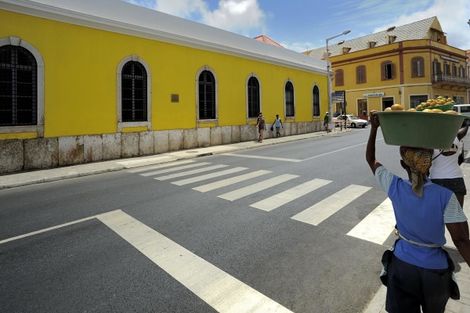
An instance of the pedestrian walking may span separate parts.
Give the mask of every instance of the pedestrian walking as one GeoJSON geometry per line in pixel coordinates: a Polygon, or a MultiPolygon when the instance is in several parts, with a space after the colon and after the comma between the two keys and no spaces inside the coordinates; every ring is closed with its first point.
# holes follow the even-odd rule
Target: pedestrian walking
{"type": "Polygon", "coordinates": [[[281,126],[283,129],[283,125],[281,120],[278,114],[277,114],[275,119],[271,127],[271,131],[273,131],[275,127],[276,133],[276,137],[280,137],[281,136],[280,131],[281,126]]]}
{"type": "Polygon", "coordinates": [[[257,123],[256,125],[258,129],[259,134],[258,141],[259,142],[261,143],[263,141],[264,137],[264,132],[266,128],[264,116],[263,116],[262,112],[260,112],[257,119],[257,123]]]}
{"type": "Polygon", "coordinates": [[[400,147],[401,164],[408,174],[408,181],[393,174],[384,166],[376,160],[375,145],[378,128],[380,124],[377,114],[371,113],[370,118],[371,128],[366,151],[366,159],[380,186],[387,194],[392,203],[397,224],[398,238],[393,247],[385,252],[382,258],[382,262],[384,266],[381,277],[382,282],[387,286],[386,307],[387,312],[394,313],[413,313],[417,312],[430,313],[443,313],[449,297],[459,299],[458,287],[453,278],[454,265],[447,252],[442,248],[446,241],[445,236],[444,225],[447,227],[458,250],[468,265],[470,264],[470,244],[467,219],[454,193],[447,189],[428,180],[427,174],[431,166],[433,150],[420,148],[400,147]]]}
{"type": "Polygon", "coordinates": [[[462,207],[464,203],[464,198],[466,194],[466,188],[461,167],[460,166],[464,160],[463,156],[464,152],[463,147],[463,139],[468,131],[468,124],[460,129],[450,149],[442,150],[434,150],[432,165],[430,171],[430,177],[433,183],[440,185],[453,191],[462,207]]]}
{"type": "Polygon", "coordinates": [[[326,113],[323,120],[323,125],[326,132],[329,132],[329,112],[326,112],[326,113]]]}

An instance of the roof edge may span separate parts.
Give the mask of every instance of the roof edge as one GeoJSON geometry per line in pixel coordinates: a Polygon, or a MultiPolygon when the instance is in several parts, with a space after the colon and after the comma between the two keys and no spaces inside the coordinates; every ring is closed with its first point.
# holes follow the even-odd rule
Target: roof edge
{"type": "MultiPolygon", "coordinates": [[[[243,49],[239,49],[229,46],[188,37],[127,23],[117,21],[74,11],[35,2],[19,0],[0,0],[0,9],[4,10],[58,21],[113,32],[166,42],[189,47],[213,51],[235,56],[244,57],[267,62],[277,65],[284,66],[317,73],[327,76],[326,65],[325,63],[325,70],[312,64],[306,58],[305,62],[295,62],[282,59],[243,49]]],[[[298,57],[309,57],[287,49],[283,49],[285,52],[294,54],[298,57]]],[[[247,38],[249,41],[254,39],[247,38]]]]}

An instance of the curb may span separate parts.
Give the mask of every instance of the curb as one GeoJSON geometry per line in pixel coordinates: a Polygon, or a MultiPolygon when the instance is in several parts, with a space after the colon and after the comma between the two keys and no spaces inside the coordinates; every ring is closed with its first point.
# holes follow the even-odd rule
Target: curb
{"type": "Polygon", "coordinates": [[[64,167],[12,174],[8,175],[0,176],[0,190],[30,185],[56,181],[93,175],[117,171],[130,168],[173,162],[179,160],[189,159],[245,150],[308,139],[327,136],[337,137],[352,130],[337,131],[326,133],[323,131],[305,134],[266,139],[262,144],[255,141],[248,141],[225,145],[220,145],[201,148],[181,150],[148,156],[144,156],[126,159],[120,159],[76,165],[64,167]]]}

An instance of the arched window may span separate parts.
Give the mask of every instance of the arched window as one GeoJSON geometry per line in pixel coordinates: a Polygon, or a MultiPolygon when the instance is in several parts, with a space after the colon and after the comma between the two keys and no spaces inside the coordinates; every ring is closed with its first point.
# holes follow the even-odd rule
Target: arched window
{"type": "Polygon", "coordinates": [[[37,75],[38,65],[35,58],[31,52],[20,46],[8,45],[0,46],[0,126],[10,126],[37,125],[38,95],[37,75]]]}
{"type": "Polygon", "coordinates": [[[357,66],[356,71],[356,83],[358,84],[365,83],[367,82],[366,77],[366,66],[364,65],[359,65],[361,66],[357,66]]]}
{"type": "Polygon", "coordinates": [[[122,67],[121,76],[121,122],[145,122],[148,120],[147,115],[148,115],[147,108],[148,101],[147,94],[147,72],[144,66],[139,61],[129,61],[122,67]]]}
{"type": "Polygon", "coordinates": [[[424,77],[424,58],[422,57],[413,57],[411,61],[412,77],[424,77]]]}
{"type": "Polygon", "coordinates": [[[251,76],[248,81],[247,87],[248,97],[248,116],[249,118],[253,118],[257,117],[260,111],[260,88],[259,83],[257,78],[253,76],[251,76]]]}
{"type": "Polygon", "coordinates": [[[314,86],[313,91],[313,116],[320,116],[320,95],[319,88],[316,86],[314,86]]]}
{"type": "Polygon", "coordinates": [[[341,69],[339,69],[335,71],[335,86],[343,86],[344,84],[344,71],[341,69]]]}
{"type": "Polygon", "coordinates": [[[288,81],[285,86],[285,107],[286,115],[287,117],[291,117],[295,116],[294,99],[294,89],[293,84],[289,81],[288,81]]]}
{"type": "Polygon", "coordinates": [[[199,119],[203,120],[206,119],[216,119],[216,84],[214,76],[209,70],[205,70],[200,73],[198,80],[198,93],[199,97],[198,101],[199,113],[199,119]]]}

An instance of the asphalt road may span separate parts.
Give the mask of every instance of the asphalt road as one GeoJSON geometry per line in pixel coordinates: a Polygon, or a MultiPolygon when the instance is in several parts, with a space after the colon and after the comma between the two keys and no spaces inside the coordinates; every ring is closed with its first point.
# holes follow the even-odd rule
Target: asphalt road
{"type": "MultiPolygon", "coordinates": [[[[365,161],[365,145],[369,130],[365,128],[336,136],[315,138],[224,155],[204,157],[180,166],[194,166],[177,170],[178,166],[156,169],[144,168],[141,172],[122,171],[0,191],[0,312],[229,312],[228,307],[249,307],[249,301],[268,303],[288,312],[361,312],[379,287],[380,255],[393,242],[391,237],[379,243],[347,235],[386,199],[386,195],[378,189],[365,161]],[[340,191],[358,185],[363,191],[315,226],[292,218],[317,203],[324,208],[328,202],[340,202],[346,198],[340,191]],[[2,240],[75,221],[85,220],[6,242],[2,240]],[[214,182],[224,182],[227,186],[203,192],[193,189],[214,182]],[[262,171],[262,175],[236,183],[229,181],[232,177],[262,171]],[[207,171],[179,176],[175,174],[219,165],[225,166],[207,171]],[[147,250],[161,244],[164,248],[159,256],[147,250]],[[233,169],[231,173],[217,177],[201,176],[233,169]],[[268,180],[273,184],[268,188],[261,188],[268,180]],[[200,176],[201,181],[183,181],[200,176]]],[[[399,174],[398,148],[388,146],[379,140],[377,148],[378,159],[399,174]]]]}

